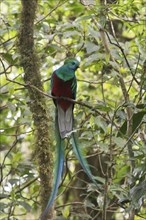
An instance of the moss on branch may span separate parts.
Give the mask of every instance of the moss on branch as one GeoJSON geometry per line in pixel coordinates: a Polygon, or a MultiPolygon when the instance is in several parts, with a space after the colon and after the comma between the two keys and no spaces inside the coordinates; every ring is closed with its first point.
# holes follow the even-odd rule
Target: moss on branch
{"type": "MultiPolygon", "coordinates": [[[[35,151],[37,155],[39,171],[40,178],[41,198],[41,208],[44,209],[48,200],[51,191],[52,181],[52,157],[51,140],[52,134],[50,133],[53,129],[50,129],[51,123],[51,119],[50,119],[47,111],[46,98],[41,93],[34,89],[28,86],[28,95],[30,99],[29,106],[31,110],[35,128],[36,132],[35,137],[35,151]]],[[[21,56],[20,61],[25,73],[24,78],[25,83],[33,85],[39,89],[43,91],[43,86],[41,80],[41,76],[39,68],[39,61],[34,45],[34,21],[37,8],[37,0],[21,0],[22,4],[21,19],[21,25],[19,35],[19,50],[21,56]]],[[[48,218],[49,219],[53,219],[53,209],[48,218]]]]}

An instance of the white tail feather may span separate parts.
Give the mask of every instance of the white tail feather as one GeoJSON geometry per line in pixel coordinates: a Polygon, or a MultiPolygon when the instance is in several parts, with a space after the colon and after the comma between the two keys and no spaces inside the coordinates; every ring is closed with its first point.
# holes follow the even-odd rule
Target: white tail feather
{"type": "Polygon", "coordinates": [[[73,112],[72,107],[73,109],[72,105],[65,111],[58,105],[57,104],[58,114],[58,123],[59,127],[60,135],[62,139],[66,137],[68,133],[72,131],[73,121],[73,112]]]}

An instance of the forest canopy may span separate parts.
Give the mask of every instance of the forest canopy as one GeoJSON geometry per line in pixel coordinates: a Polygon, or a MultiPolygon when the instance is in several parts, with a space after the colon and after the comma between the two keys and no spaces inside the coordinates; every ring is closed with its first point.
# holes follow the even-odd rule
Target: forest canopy
{"type": "Polygon", "coordinates": [[[145,177],[146,171],[146,82],[146,0],[82,0],[78,1],[72,0],[30,0],[6,0],[1,2],[0,59],[1,94],[0,105],[1,121],[0,125],[1,161],[0,171],[1,175],[0,210],[0,219],[29,219],[34,220],[38,219],[46,205],[49,198],[53,182],[53,171],[55,159],[55,130],[54,121],[55,109],[50,92],[50,79],[53,72],[64,63],[65,58],[74,57],[80,61],[80,67],[76,73],[78,86],[74,110],[74,132],[78,134],[79,146],[88,162],[98,184],[98,188],[91,182],[83,171],[74,154],[70,140],[66,139],[64,171],[55,203],[50,212],[48,219],[61,219],[78,220],[82,219],[113,220],[141,220],[146,218],[146,181],[145,177]]]}

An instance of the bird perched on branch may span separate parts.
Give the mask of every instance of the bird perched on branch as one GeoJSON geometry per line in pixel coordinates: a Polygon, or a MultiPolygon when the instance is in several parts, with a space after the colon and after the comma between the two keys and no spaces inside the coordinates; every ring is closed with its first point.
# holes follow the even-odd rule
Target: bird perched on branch
{"type": "Polygon", "coordinates": [[[74,103],[69,100],[68,100],[64,98],[69,98],[75,100],[76,98],[77,82],[76,78],[75,73],[79,66],[79,61],[74,58],[70,58],[66,60],[65,61],[63,66],[53,72],[51,79],[51,94],[56,97],[58,97],[58,99],[53,99],[54,103],[56,107],[55,128],[56,140],[56,159],[54,173],[54,182],[52,191],[46,208],[42,215],[42,216],[46,216],[49,211],[49,210],[53,204],[55,198],[57,194],[62,174],[64,162],[64,140],[70,133],[70,135],[72,142],[73,149],[83,169],[88,176],[92,181],[93,183],[97,184],[94,177],[91,172],[88,164],[81,152],[76,135],[73,131],[72,133],[73,125],[73,115],[74,103]]]}

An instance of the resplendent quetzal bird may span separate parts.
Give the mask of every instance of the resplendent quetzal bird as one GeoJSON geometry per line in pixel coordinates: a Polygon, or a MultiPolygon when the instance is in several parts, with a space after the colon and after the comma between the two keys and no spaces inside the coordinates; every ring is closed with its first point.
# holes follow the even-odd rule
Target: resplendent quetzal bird
{"type": "MultiPolygon", "coordinates": [[[[46,216],[49,211],[49,210],[53,204],[55,198],[57,194],[62,174],[64,162],[64,139],[69,135],[70,135],[72,142],[73,149],[83,169],[93,183],[97,184],[94,177],[91,172],[88,164],[86,160],[82,154],[80,148],[79,149],[77,138],[74,132],[72,132],[73,128],[73,115],[74,103],[68,100],[63,99],[59,98],[60,99],[53,99],[54,103],[56,107],[55,128],[56,140],[56,158],[54,174],[54,181],[52,191],[46,208],[42,215],[42,216],[46,216]]],[[[74,58],[70,58],[66,60],[65,59],[64,65],[53,72],[51,79],[51,92],[52,96],[59,97],[70,98],[75,100],[76,98],[77,82],[75,74],[75,72],[79,66],[79,61],[74,58]]]]}

